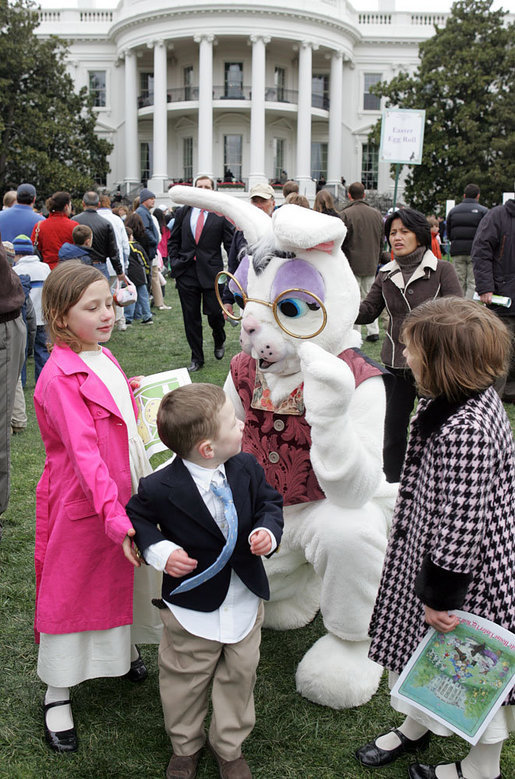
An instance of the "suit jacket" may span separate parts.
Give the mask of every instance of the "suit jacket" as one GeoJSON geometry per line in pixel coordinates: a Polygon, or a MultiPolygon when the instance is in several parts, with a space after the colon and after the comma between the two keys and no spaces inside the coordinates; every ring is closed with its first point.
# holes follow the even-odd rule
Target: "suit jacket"
{"type": "Polygon", "coordinates": [[[186,577],[176,578],[164,573],[162,593],[164,599],[174,604],[199,611],[209,612],[219,608],[226,596],[229,586],[232,569],[252,592],[261,598],[269,599],[269,587],[261,557],[251,554],[248,538],[253,529],[263,527],[271,531],[279,544],[283,530],[282,496],[266,482],[263,470],[251,455],[241,453],[225,462],[226,477],[231,488],[238,517],[238,536],[233,554],[224,568],[208,581],[189,591],[173,596],[172,591],[184,580],[205,570],[217,559],[225,544],[225,538],[205,504],[189,472],[180,458],[176,457],[170,465],[140,480],[138,494],[132,497],[127,506],[127,512],[136,531],[135,541],[142,552],[149,546],[165,539],[170,540],[184,548],[191,558],[198,560],[198,567],[186,577]]]}
{"type": "Polygon", "coordinates": [[[190,221],[192,208],[184,205],[176,214],[174,225],[168,243],[168,253],[172,277],[178,279],[185,274],[195,273],[199,284],[202,289],[213,289],[216,274],[223,269],[223,263],[221,251],[221,243],[229,254],[234,232],[234,228],[227,219],[212,212],[208,212],[199,241],[198,246],[192,233],[190,221]]]}

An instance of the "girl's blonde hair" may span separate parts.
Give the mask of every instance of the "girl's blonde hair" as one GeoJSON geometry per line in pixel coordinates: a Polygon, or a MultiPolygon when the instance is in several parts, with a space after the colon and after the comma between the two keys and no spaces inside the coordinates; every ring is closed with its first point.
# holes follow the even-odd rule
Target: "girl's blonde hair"
{"type": "Polygon", "coordinates": [[[78,260],[71,260],[58,264],[52,271],[43,285],[42,296],[42,313],[45,320],[51,348],[54,344],[67,345],[78,354],[81,350],[81,344],[77,337],[64,325],[64,319],[69,310],[77,303],[87,288],[93,283],[102,280],[109,284],[106,278],[97,268],[85,264],[78,260]]]}
{"type": "Polygon", "coordinates": [[[423,303],[408,314],[402,327],[401,340],[419,361],[418,388],[422,394],[431,397],[445,396],[449,401],[459,401],[487,388],[507,370],[511,349],[511,338],[507,328],[496,314],[478,303],[454,296],[449,296],[423,303]]]}

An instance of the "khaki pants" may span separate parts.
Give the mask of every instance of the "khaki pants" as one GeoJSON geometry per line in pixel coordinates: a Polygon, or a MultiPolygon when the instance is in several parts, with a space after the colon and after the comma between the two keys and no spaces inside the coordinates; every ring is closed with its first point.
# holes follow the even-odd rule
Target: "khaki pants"
{"type": "Polygon", "coordinates": [[[452,259],[458,278],[463,290],[464,296],[469,299],[472,299],[475,291],[475,281],[471,259],[470,255],[454,255],[452,259]]]}
{"type": "Polygon", "coordinates": [[[16,386],[14,404],[12,413],[11,422],[13,428],[22,429],[27,428],[27,421],[26,406],[21,377],[20,375],[16,386]]]}
{"type": "Polygon", "coordinates": [[[164,302],[161,285],[159,278],[159,266],[153,262],[151,269],[151,289],[153,298],[153,302],[154,306],[158,308],[164,304],[164,302]]]}
{"type": "Polygon", "coordinates": [[[209,741],[218,755],[226,760],[234,760],[241,756],[241,745],[255,725],[254,699],[253,692],[255,684],[264,608],[260,602],[255,624],[249,634],[239,642],[232,644],[224,644],[192,635],[182,627],[168,608],[160,611],[164,629],[159,649],[159,672],[160,692],[166,730],[170,737],[174,753],[181,756],[192,755],[205,744],[204,722],[207,715],[209,687],[212,681],[211,699],[213,711],[208,735],[209,741]]]}

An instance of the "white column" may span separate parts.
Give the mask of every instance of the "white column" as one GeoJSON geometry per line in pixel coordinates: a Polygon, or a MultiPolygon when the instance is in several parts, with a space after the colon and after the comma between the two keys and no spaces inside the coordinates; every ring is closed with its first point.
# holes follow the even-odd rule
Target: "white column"
{"type": "Polygon", "coordinates": [[[198,121],[198,148],[197,175],[201,173],[213,177],[213,110],[212,106],[213,94],[213,44],[214,36],[210,34],[194,36],[194,41],[199,43],[199,98],[198,121]]]}
{"type": "Polygon", "coordinates": [[[168,177],[167,170],[167,50],[163,39],[148,45],[154,48],[154,96],[153,119],[153,165],[152,176],[147,186],[157,194],[165,192],[168,177]]]}
{"type": "Polygon", "coordinates": [[[137,87],[136,53],[131,50],[125,50],[125,174],[124,179],[126,191],[128,191],[141,182],[140,157],[138,142],[137,87]]]}
{"type": "Polygon", "coordinates": [[[307,41],[302,41],[299,50],[298,102],[297,123],[297,173],[296,178],[299,184],[299,193],[310,197],[314,196],[316,187],[311,177],[311,115],[312,93],[312,56],[313,44],[307,41]]]}
{"type": "Polygon", "coordinates": [[[270,41],[270,37],[251,35],[250,40],[252,44],[252,93],[250,139],[250,168],[248,184],[249,191],[256,183],[268,182],[265,172],[265,88],[266,66],[266,44],[270,41]]]}
{"type": "Polygon", "coordinates": [[[331,56],[330,89],[329,124],[328,163],[328,168],[327,183],[331,185],[336,185],[340,183],[342,172],[342,139],[341,135],[343,102],[343,76],[342,51],[334,51],[331,56]]]}

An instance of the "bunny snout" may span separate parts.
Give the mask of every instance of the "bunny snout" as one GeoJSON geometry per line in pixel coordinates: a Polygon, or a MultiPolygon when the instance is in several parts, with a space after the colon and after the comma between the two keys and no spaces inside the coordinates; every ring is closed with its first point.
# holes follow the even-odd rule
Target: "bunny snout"
{"type": "Polygon", "coordinates": [[[251,336],[256,335],[260,332],[261,328],[260,322],[252,315],[248,315],[243,318],[242,327],[247,335],[251,336]]]}

